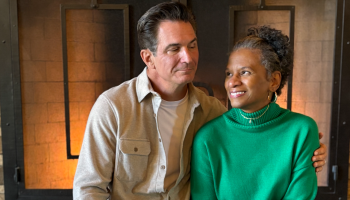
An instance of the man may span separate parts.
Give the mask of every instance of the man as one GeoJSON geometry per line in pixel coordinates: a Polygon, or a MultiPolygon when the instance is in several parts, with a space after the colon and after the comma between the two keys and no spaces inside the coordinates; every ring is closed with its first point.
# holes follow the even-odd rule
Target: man
{"type": "MultiPolygon", "coordinates": [[[[183,4],[171,2],[166,2],[151,8],[140,19],[137,27],[141,57],[147,66],[139,76],[105,92],[98,98],[90,114],[87,126],[74,181],[73,192],[74,199],[144,199],[190,199],[190,166],[192,142],[195,134],[202,125],[212,119],[224,113],[226,109],[216,98],[209,97],[193,86],[192,82],[197,68],[198,58],[198,50],[194,17],[183,4]]],[[[321,161],[317,165],[324,165],[324,156],[325,146],[317,152],[322,155],[314,158],[321,161]]]]}

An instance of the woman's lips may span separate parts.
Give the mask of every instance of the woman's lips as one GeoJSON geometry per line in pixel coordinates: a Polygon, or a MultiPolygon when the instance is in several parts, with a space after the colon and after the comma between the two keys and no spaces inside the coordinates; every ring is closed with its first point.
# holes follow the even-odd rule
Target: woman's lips
{"type": "Polygon", "coordinates": [[[245,93],[245,91],[242,91],[238,92],[230,92],[230,96],[233,98],[237,98],[244,95],[245,93]]]}

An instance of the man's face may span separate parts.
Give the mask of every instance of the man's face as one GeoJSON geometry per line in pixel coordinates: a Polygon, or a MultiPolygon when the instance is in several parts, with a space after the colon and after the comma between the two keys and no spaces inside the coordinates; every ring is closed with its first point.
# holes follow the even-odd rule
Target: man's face
{"type": "Polygon", "coordinates": [[[177,87],[185,85],[191,82],[194,78],[197,67],[199,52],[198,54],[197,40],[196,35],[190,23],[181,21],[165,21],[160,23],[158,30],[158,45],[156,51],[156,55],[152,54],[151,58],[154,64],[155,69],[157,72],[157,76],[160,80],[166,87],[177,87]]]}

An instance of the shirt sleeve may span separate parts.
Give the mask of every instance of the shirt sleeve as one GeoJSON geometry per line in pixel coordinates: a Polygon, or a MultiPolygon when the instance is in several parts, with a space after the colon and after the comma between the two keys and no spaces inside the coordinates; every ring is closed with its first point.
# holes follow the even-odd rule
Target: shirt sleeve
{"type": "Polygon", "coordinates": [[[82,146],[74,179],[73,188],[73,200],[92,200],[107,199],[110,195],[107,188],[112,180],[112,176],[114,169],[115,158],[116,140],[117,120],[108,100],[103,96],[99,96],[90,113],[85,132],[82,146]]]}
{"type": "Polygon", "coordinates": [[[192,151],[191,170],[191,196],[193,200],[210,200],[217,199],[216,194],[214,187],[214,181],[212,173],[211,164],[210,159],[208,154],[208,150],[205,144],[205,140],[201,137],[202,135],[200,129],[195,138],[193,145],[192,151]]]}
{"type": "Polygon", "coordinates": [[[283,199],[286,200],[298,199],[303,200],[307,200],[314,199],[317,194],[317,178],[315,170],[312,164],[312,156],[315,150],[319,148],[318,129],[316,123],[312,120],[310,128],[305,138],[299,137],[299,147],[297,147],[294,164],[293,171],[290,178],[291,179],[290,184],[285,195],[283,199]],[[303,138],[302,141],[300,138],[303,138]]]}

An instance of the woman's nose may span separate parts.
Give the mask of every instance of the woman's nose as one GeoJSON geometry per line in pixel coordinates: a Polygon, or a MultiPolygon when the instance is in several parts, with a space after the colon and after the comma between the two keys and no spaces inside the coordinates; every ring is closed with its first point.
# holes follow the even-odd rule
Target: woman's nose
{"type": "Polygon", "coordinates": [[[242,83],[239,75],[235,74],[230,78],[229,82],[229,86],[231,87],[235,87],[241,85],[242,83]]]}

